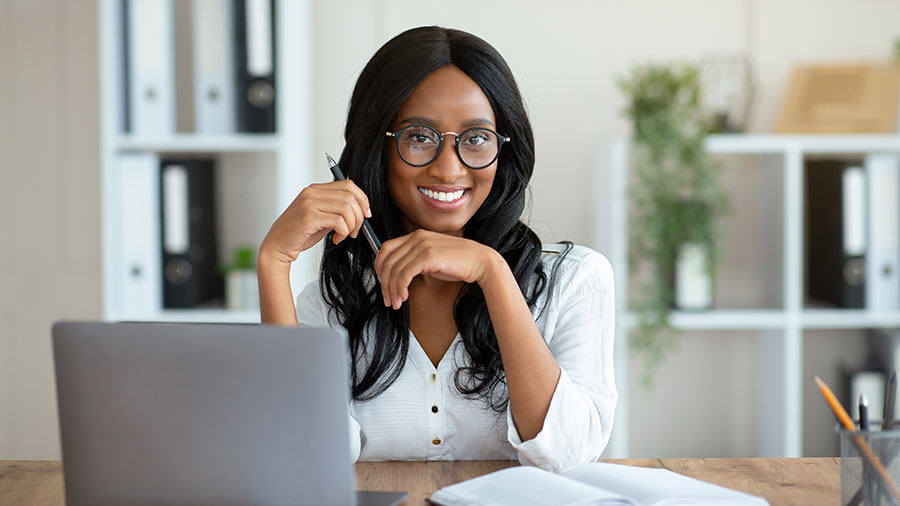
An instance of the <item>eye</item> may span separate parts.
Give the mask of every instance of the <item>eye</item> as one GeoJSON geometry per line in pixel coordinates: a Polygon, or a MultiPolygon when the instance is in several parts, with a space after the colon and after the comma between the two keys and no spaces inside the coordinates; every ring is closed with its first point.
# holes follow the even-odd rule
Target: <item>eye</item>
{"type": "Polygon", "coordinates": [[[402,139],[405,142],[411,144],[426,144],[437,143],[438,141],[436,134],[426,127],[413,127],[404,131],[402,139]]]}
{"type": "Polygon", "coordinates": [[[467,146],[478,147],[491,142],[493,138],[492,134],[488,131],[482,130],[478,130],[467,133],[462,140],[467,146]]]}

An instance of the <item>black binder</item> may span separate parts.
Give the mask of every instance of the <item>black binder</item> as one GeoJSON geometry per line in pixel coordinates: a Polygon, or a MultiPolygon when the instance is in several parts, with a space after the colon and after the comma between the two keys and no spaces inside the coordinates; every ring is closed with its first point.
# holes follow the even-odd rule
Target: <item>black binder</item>
{"type": "Polygon", "coordinates": [[[274,0],[234,0],[234,28],[235,54],[234,63],[236,87],[236,108],[237,130],[244,132],[275,132],[276,122],[275,110],[276,96],[276,85],[275,5],[274,0]],[[251,44],[262,44],[264,47],[267,40],[270,51],[262,51],[262,58],[256,58],[251,50],[251,44]],[[256,16],[265,18],[263,23],[255,23],[252,16],[248,17],[248,6],[256,16]],[[268,62],[264,66],[260,62],[268,62]]]}
{"type": "MultiPolygon", "coordinates": [[[[865,234],[865,221],[850,223],[845,222],[845,192],[861,189],[844,187],[844,172],[864,165],[859,161],[833,160],[808,160],[806,164],[805,193],[806,239],[805,252],[807,294],[812,303],[823,303],[844,308],[865,308],[865,251],[847,251],[844,246],[847,234],[865,234]]],[[[860,212],[866,220],[866,201],[863,183],[860,195],[855,195],[850,201],[862,204],[862,209],[855,210],[858,217],[860,212]]]]}
{"type": "Polygon", "coordinates": [[[161,217],[163,274],[163,307],[168,308],[187,308],[199,306],[221,306],[224,298],[224,283],[218,269],[218,255],[215,206],[214,161],[210,159],[197,159],[177,160],[165,159],[161,161],[160,179],[161,217]]]}

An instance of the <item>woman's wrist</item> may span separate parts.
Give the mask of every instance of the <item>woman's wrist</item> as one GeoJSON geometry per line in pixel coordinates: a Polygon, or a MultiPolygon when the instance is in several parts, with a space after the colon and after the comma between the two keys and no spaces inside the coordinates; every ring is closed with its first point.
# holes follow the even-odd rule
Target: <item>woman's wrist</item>
{"type": "Polygon", "coordinates": [[[259,273],[266,272],[289,272],[292,262],[284,255],[279,253],[264,242],[260,247],[257,256],[257,269],[259,273]]]}
{"type": "Polygon", "coordinates": [[[493,285],[507,277],[512,275],[510,268],[504,257],[498,252],[492,248],[486,246],[485,258],[483,262],[483,269],[481,277],[476,281],[483,291],[488,287],[493,285]]]}

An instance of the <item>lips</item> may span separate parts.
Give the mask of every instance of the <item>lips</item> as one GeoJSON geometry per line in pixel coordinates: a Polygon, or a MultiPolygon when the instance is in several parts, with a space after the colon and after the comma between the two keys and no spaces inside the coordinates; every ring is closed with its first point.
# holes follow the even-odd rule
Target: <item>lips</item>
{"type": "Polygon", "coordinates": [[[431,208],[443,211],[452,211],[457,209],[464,204],[467,199],[470,192],[466,187],[418,187],[418,190],[424,200],[431,208]]]}

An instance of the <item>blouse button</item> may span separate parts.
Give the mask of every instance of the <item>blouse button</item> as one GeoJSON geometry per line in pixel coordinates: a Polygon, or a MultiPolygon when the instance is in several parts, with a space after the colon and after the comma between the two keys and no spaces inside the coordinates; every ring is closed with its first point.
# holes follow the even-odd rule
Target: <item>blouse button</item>
{"type": "Polygon", "coordinates": [[[436,374],[432,373],[430,376],[430,380],[433,384],[434,383],[437,381],[437,377],[436,374]]]}
{"type": "Polygon", "coordinates": [[[432,440],[433,445],[440,445],[441,441],[439,438],[436,438],[432,440]]]}
{"type": "Polygon", "coordinates": [[[439,410],[437,406],[435,405],[434,404],[431,408],[431,412],[434,413],[438,413],[439,410]]]}

